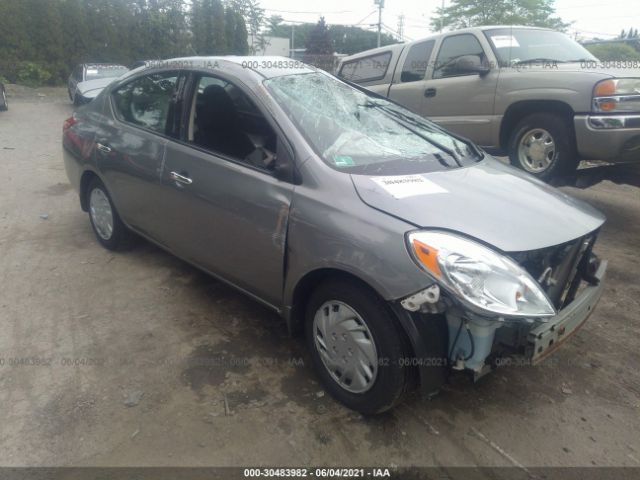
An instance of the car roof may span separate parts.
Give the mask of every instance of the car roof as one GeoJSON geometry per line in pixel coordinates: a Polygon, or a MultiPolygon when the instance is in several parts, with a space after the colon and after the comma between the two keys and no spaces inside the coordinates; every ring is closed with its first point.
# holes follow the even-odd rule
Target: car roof
{"type": "Polygon", "coordinates": [[[139,67],[134,70],[137,73],[148,68],[164,68],[168,69],[172,68],[194,70],[214,70],[218,67],[229,67],[233,69],[244,69],[264,78],[271,78],[288,75],[318,72],[317,68],[294,59],[288,57],[276,56],[196,56],[194,57],[182,57],[163,60],[155,60],[147,62],[146,67],[139,67]]]}
{"type": "Polygon", "coordinates": [[[552,31],[552,29],[542,27],[514,25],[487,25],[483,26],[470,27],[441,33],[434,33],[428,36],[409,42],[398,44],[394,44],[367,50],[350,55],[341,59],[341,63],[355,59],[372,56],[379,52],[391,51],[397,49],[401,49],[407,46],[411,46],[417,43],[447,35],[456,34],[467,33],[497,29],[517,29],[540,30],[545,30],[552,31]]]}

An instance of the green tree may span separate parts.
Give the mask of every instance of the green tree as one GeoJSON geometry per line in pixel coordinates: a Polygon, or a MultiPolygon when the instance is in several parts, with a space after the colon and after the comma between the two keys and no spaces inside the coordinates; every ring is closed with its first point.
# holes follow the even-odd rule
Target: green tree
{"type": "Polygon", "coordinates": [[[227,47],[224,19],[224,8],[220,0],[194,0],[192,4],[191,17],[191,24],[193,40],[193,48],[198,55],[214,55],[226,53],[227,47]]]}
{"type": "Polygon", "coordinates": [[[249,49],[248,42],[248,34],[244,18],[241,13],[228,6],[225,11],[225,24],[227,43],[227,53],[237,55],[246,55],[249,49]]]}
{"type": "Polygon", "coordinates": [[[333,71],[334,63],[334,48],[329,34],[329,30],[324,18],[322,16],[318,22],[308,35],[306,43],[306,50],[304,58],[305,62],[311,64],[328,71],[333,71]]]}
{"type": "Polygon", "coordinates": [[[431,20],[431,28],[436,31],[442,28],[454,29],[485,25],[522,25],[546,27],[563,31],[570,25],[553,16],[555,12],[553,5],[554,0],[452,0],[449,6],[437,9],[437,16],[431,20]]]}
{"type": "Polygon", "coordinates": [[[584,45],[594,56],[603,61],[618,60],[625,61],[634,60],[640,60],[640,52],[639,52],[631,46],[624,43],[602,43],[598,44],[584,45]]]}

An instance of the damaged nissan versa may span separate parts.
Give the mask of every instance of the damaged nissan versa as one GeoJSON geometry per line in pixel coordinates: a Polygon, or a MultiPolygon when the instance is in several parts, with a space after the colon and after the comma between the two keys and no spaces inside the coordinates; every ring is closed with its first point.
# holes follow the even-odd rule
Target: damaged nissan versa
{"type": "Polygon", "coordinates": [[[346,406],[366,414],[379,413],[395,406],[407,391],[418,385],[427,396],[436,393],[454,370],[464,370],[479,379],[508,357],[536,364],[553,352],[585,322],[601,296],[606,265],[592,251],[604,217],[597,210],[491,157],[469,141],[449,133],[403,107],[309,66],[280,57],[200,57],[175,60],[133,70],[107,87],[93,102],[78,109],[63,126],[63,147],[66,171],[99,242],[108,249],[120,249],[134,232],[210,274],[234,286],[281,314],[292,332],[304,332],[317,371],[328,391],[346,406]]]}

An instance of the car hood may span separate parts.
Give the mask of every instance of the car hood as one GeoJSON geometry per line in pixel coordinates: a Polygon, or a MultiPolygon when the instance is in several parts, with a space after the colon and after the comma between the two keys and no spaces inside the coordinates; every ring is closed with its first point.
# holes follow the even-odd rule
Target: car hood
{"type": "Polygon", "coordinates": [[[350,175],[361,200],[372,207],[421,228],[441,229],[458,232],[491,245],[504,252],[530,251],[561,244],[585,235],[597,229],[603,224],[605,217],[598,211],[584,202],[577,200],[512,167],[502,164],[491,157],[473,166],[460,169],[416,175],[405,175],[386,177],[373,177],[361,175],[350,175]]]}
{"type": "MultiPolygon", "coordinates": [[[[616,67],[616,64],[624,63],[624,61],[618,62],[592,61],[561,63],[545,62],[534,62],[512,67],[517,73],[525,72],[536,73],[543,73],[547,75],[557,73],[565,73],[569,72],[583,74],[594,74],[606,78],[617,78],[636,77],[640,78],[640,68],[632,68],[616,67]]],[[[629,65],[634,63],[630,60],[629,65]]]]}
{"type": "Polygon", "coordinates": [[[112,77],[110,78],[103,78],[92,80],[90,80],[78,83],[77,87],[79,91],[83,94],[95,90],[101,90],[103,89],[117,79],[117,77],[112,77]]]}

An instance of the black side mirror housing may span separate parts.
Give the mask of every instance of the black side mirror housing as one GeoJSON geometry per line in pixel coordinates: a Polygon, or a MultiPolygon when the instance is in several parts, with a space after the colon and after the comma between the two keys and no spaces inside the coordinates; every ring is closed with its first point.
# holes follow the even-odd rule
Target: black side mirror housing
{"type": "Polygon", "coordinates": [[[487,74],[490,70],[489,66],[482,62],[480,55],[464,55],[457,58],[454,63],[452,69],[461,74],[472,74],[476,73],[482,76],[487,74]]]}

